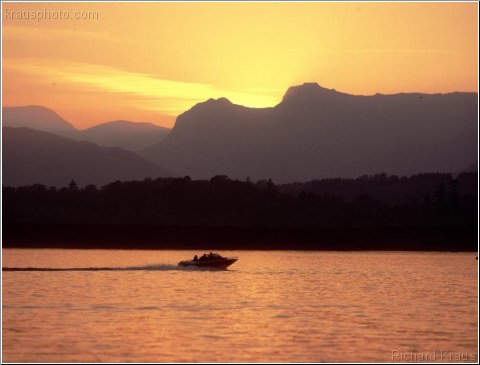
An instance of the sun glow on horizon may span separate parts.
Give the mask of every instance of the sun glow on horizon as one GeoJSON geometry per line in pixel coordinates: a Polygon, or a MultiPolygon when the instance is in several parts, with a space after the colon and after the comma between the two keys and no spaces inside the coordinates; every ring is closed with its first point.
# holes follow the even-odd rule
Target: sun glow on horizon
{"type": "Polygon", "coordinates": [[[275,106],[278,102],[277,98],[252,90],[243,92],[220,89],[208,84],[183,82],[161,79],[155,75],[130,72],[110,67],[78,63],[53,63],[48,60],[36,60],[35,64],[31,62],[20,63],[7,60],[4,69],[26,73],[44,81],[53,80],[60,80],[64,82],[73,84],[79,90],[85,89],[85,92],[95,90],[103,91],[120,94],[142,102],[142,107],[149,110],[161,111],[166,114],[178,116],[195,104],[204,101],[207,95],[212,98],[226,97],[234,103],[256,108],[275,106]]]}
{"type": "Polygon", "coordinates": [[[252,107],[269,107],[278,104],[289,86],[312,82],[348,93],[368,95],[377,93],[478,91],[477,3],[160,3],[2,3],[3,33],[3,105],[46,105],[80,128],[115,119],[146,121],[172,127],[175,117],[199,102],[212,98],[226,97],[234,103],[252,107]],[[7,7],[9,11],[40,9],[72,11],[81,10],[98,12],[97,20],[47,20],[9,19],[4,12],[7,7]]]}

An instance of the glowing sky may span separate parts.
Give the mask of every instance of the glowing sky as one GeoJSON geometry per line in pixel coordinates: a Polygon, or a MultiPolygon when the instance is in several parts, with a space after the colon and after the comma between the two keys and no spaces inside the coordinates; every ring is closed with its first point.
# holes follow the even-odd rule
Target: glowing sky
{"type": "Polygon", "coordinates": [[[372,94],[376,93],[477,91],[478,39],[478,3],[144,3],[8,3],[2,2],[3,34],[3,105],[43,105],[53,109],[76,126],[83,128],[109,120],[122,119],[151,122],[172,127],[176,116],[200,101],[225,96],[235,103],[255,107],[272,106],[278,103],[289,86],[309,82],[317,82],[323,86],[354,94],[372,94]],[[69,16],[87,16],[85,12],[97,12],[97,19],[56,19],[44,20],[26,19],[26,11],[40,11],[53,17],[56,11],[68,12],[69,16]]]}

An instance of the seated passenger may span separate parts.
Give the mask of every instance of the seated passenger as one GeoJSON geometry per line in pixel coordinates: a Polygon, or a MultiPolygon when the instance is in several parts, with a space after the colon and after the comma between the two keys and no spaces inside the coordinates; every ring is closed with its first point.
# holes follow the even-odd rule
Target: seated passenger
{"type": "Polygon", "coordinates": [[[196,254],[193,259],[193,261],[198,261],[198,257],[196,254]]]}

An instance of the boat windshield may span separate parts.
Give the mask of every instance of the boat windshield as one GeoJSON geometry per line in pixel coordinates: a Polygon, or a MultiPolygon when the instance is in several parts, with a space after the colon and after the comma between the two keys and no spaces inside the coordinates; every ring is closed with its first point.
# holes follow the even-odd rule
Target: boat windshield
{"type": "MultiPolygon", "coordinates": [[[[198,258],[199,261],[205,261],[218,260],[223,259],[225,258],[220,255],[215,253],[210,253],[212,254],[205,254],[198,258]]],[[[194,260],[195,262],[195,259],[194,260]]]]}

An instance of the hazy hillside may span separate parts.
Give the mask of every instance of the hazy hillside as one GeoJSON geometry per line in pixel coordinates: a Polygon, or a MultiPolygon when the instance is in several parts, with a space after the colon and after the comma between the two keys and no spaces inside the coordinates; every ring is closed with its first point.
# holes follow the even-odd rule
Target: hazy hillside
{"type": "Polygon", "coordinates": [[[189,175],[193,178],[207,178],[219,174],[225,174],[233,178],[272,179],[277,182],[303,181],[328,177],[353,177],[381,172],[390,174],[407,175],[422,172],[455,172],[476,161],[477,141],[477,93],[427,94],[407,94],[360,96],[346,94],[323,88],[316,84],[305,84],[289,88],[280,104],[272,108],[254,109],[232,104],[226,99],[211,100],[198,104],[178,117],[174,128],[164,141],[145,150],[142,154],[151,160],[183,175],[189,175]]]}
{"type": "Polygon", "coordinates": [[[126,150],[137,152],[163,140],[170,131],[170,129],[149,123],[126,121],[122,120],[103,123],[84,130],[78,130],[72,124],[65,120],[54,111],[48,108],[41,106],[22,106],[20,107],[3,107],[3,114],[2,125],[6,127],[25,127],[54,134],[72,139],[88,141],[106,147],[119,147],[126,150]]]}
{"type": "Polygon", "coordinates": [[[7,127],[25,127],[42,131],[48,132],[67,137],[75,137],[78,131],[72,124],[65,120],[54,111],[48,108],[41,106],[21,106],[17,107],[2,107],[2,126],[7,127]]]}
{"type": "Polygon", "coordinates": [[[149,123],[134,122],[120,120],[100,124],[79,132],[82,139],[95,143],[102,146],[111,147],[116,146],[128,150],[137,152],[163,140],[170,131],[170,129],[149,123]]]}
{"type": "Polygon", "coordinates": [[[2,173],[4,186],[14,186],[38,183],[56,186],[66,186],[73,179],[80,185],[93,184],[102,185],[117,180],[128,180],[171,176],[172,174],[164,169],[157,166],[134,153],[117,148],[100,147],[92,143],[72,140],[48,133],[27,128],[15,128],[3,127],[3,166],[2,173]]]}

